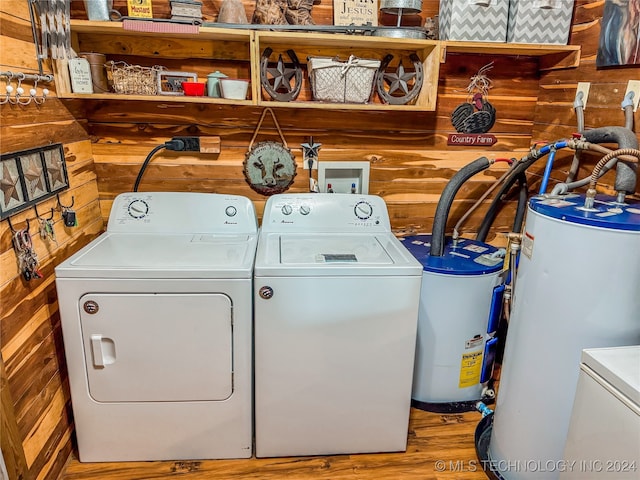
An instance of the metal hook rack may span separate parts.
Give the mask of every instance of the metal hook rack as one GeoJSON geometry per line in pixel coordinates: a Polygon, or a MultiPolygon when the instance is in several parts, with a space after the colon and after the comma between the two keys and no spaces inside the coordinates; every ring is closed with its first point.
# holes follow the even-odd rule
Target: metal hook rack
{"type": "Polygon", "coordinates": [[[49,83],[54,80],[53,74],[27,74],[22,72],[0,71],[0,77],[6,77],[5,95],[0,95],[0,105],[3,104],[21,105],[26,106],[32,102],[37,105],[43,104],[49,94],[49,90],[43,87],[41,95],[37,95],[37,86],[39,82],[49,83]],[[22,81],[33,82],[33,86],[29,91],[29,95],[24,95],[25,91],[22,85],[22,81]],[[11,84],[14,79],[16,80],[16,88],[11,84]]]}

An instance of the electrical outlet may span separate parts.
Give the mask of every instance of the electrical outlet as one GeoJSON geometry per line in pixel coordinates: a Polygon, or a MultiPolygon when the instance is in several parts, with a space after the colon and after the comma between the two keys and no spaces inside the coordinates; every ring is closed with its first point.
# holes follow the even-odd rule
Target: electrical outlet
{"type": "Polygon", "coordinates": [[[308,158],[310,159],[304,159],[303,162],[303,166],[304,170],[317,170],[318,168],[318,160],[313,158],[308,158]],[[309,161],[310,163],[311,161],[311,169],[310,166],[309,161]]]}
{"type": "Polygon", "coordinates": [[[625,94],[625,100],[630,92],[633,92],[633,99],[632,97],[633,105],[633,111],[636,111],[640,102],[640,80],[629,80],[627,88],[625,94]]]}
{"type": "Polygon", "coordinates": [[[587,101],[589,93],[590,87],[590,82],[578,82],[574,104],[574,106],[581,100],[583,110],[586,109],[587,101]]]}

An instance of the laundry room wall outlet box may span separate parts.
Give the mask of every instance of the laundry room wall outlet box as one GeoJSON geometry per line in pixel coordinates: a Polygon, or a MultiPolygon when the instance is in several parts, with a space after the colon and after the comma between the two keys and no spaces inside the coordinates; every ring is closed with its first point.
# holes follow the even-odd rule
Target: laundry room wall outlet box
{"type": "Polygon", "coordinates": [[[113,203],[106,232],[56,267],[56,281],[80,462],[88,462],[242,458],[252,457],[252,269],[257,241],[257,223],[253,203],[246,197],[199,193],[156,192],[120,194],[113,203]]]}
{"type": "Polygon", "coordinates": [[[351,193],[368,194],[369,184],[370,164],[366,161],[354,161],[350,162],[334,161],[323,161],[318,163],[318,183],[322,192],[327,193],[327,187],[330,183],[333,193],[351,193]],[[352,188],[355,184],[355,192],[352,192],[352,188]]]}
{"type": "Polygon", "coordinates": [[[310,193],[276,195],[267,199],[256,258],[254,280],[256,456],[262,457],[402,451],[406,450],[422,266],[391,232],[386,205],[380,197],[368,195],[310,193]]]}
{"type": "Polygon", "coordinates": [[[440,24],[439,29],[440,40],[450,40],[496,42],[505,42],[506,38],[509,7],[509,0],[440,0],[439,19],[440,24]]]}

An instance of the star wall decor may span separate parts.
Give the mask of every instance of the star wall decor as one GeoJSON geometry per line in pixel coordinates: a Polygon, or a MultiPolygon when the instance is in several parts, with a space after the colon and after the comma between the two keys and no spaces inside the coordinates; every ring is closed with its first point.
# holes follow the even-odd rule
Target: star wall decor
{"type": "Polygon", "coordinates": [[[1,165],[0,172],[0,218],[4,219],[55,195],[59,192],[68,188],[69,184],[62,144],[53,144],[28,150],[4,154],[0,158],[1,165]]]}
{"type": "Polygon", "coordinates": [[[276,92],[283,88],[287,92],[291,92],[293,89],[290,83],[291,79],[295,76],[296,69],[286,67],[283,60],[282,55],[279,55],[278,61],[275,67],[271,67],[267,68],[267,72],[273,77],[273,88],[276,92]]]}
{"type": "Polygon", "coordinates": [[[21,184],[20,183],[20,177],[17,166],[17,158],[4,160],[2,162],[2,169],[0,179],[0,188],[1,192],[0,201],[1,210],[6,211],[21,205],[24,201],[21,184]]]}
{"type": "Polygon", "coordinates": [[[39,198],[47,193],[46,184],[44,176],[45,172],[43,166],[42,159],[39,152],[35,152],[24,156],[20,156],[20,162],[21,162],[29,199],[32,200],[39,198]]]}
{"type": "Polygon", "coordinates": [[[60,149],[53,149],[44,151],[45,163],[46,169],[51,190],[55,191],[59,188],[63,188],[67,185],[66,176],[67,176],[66,167],[64,162],[64,158],[60,149]]]}

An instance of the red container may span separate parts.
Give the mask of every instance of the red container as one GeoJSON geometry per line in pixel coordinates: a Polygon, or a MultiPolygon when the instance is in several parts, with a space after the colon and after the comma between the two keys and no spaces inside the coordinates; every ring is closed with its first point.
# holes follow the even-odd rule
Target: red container
{"type": "Polygon", "coordinates": [[[182,82],[182,86],[185,96],[204,96],[205,85],[204,83],[194,82],[182,82]]]}

